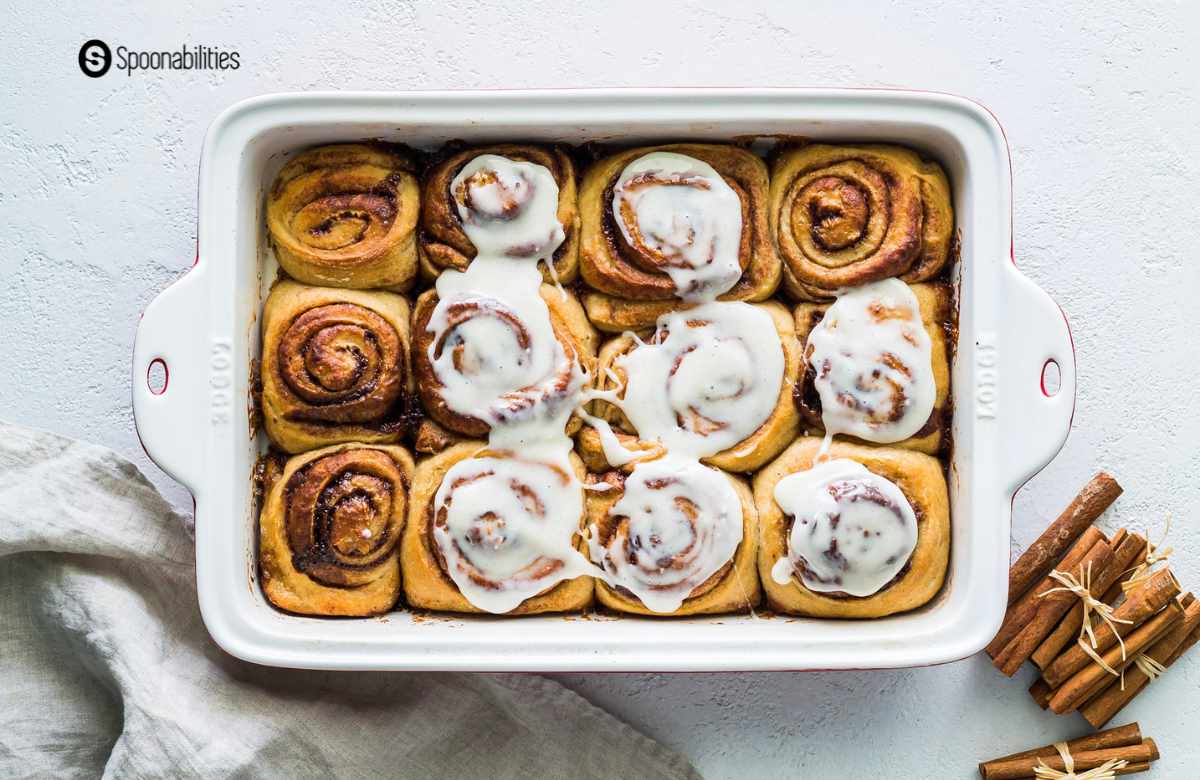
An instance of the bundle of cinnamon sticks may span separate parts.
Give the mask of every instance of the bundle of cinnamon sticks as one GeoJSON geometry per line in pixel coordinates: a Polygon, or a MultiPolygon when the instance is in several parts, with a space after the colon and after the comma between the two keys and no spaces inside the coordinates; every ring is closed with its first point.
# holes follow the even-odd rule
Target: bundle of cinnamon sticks
{"type": "Polygon", "coordinates": [[[1092,524],[1123,491],[1115,479],[1102,471],[1089,482],[1069,506],[1011,567],[1008,610],[1000,630],[986,650],[996,667],[1010,677],[1028,660],[1042,671],[1030,692],[1039,705],[1061,715],[1078,710],[1095,729],[1101,727],[1200,638],[1200,603],[1189,593],[1181,593],[1180,585],[1168,568],[1151,568],[1158,556],[1144,536],[1121,529],[1109,538],[1092,524]]]}
{"type": "MultiPolygon", "coordinates": [[[[1081,773],[1108,764],[1114,776],[1147,771],[1151,763],[1159,758],[1159,752],[1153,739],[1143,737],[1138,723],[1132,723],[1067,742],[1061,746],[1069,756],[1074,772],[1081,773]]],[[[979,772],[983,780],[1017,780],[1037,777],[1037,767],[1043,766],[1065,775],[1066,762],[1059,745],[1053,744],[979,763],[979,772]]]]}

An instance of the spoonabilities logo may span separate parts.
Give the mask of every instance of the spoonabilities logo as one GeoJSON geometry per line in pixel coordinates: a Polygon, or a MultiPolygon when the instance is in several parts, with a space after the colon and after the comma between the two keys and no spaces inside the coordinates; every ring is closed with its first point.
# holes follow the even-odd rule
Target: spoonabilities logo
{"type": "Polygon", "coordinates": [[[85,42],[81,47],[78,54],[78,63],[80,68],[85,75],[92,78],[98,78],[106,74],[112,65],[112,52],[104,41],[97,39],[92,39],[85,42]]]}

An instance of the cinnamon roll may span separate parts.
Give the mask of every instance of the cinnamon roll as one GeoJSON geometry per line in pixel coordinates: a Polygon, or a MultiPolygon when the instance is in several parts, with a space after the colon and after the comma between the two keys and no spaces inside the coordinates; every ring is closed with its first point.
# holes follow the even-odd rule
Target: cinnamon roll
{"type": "Polygon", "coordinates": [[[266,432],[274,443],[291,454],[338,442],[390,443],[399,441],[403,431],[404,394],[413,388],[408,364],[409,342],[409,305],[400,295],[381,291],[359,291],[307,286],[286,279],[274,285],[263,309],[262,404],[266,432]]]}
{"type": "Polygon", "coordinates": [[[442,300],[438,290],[428,290],[417,299],[413,316],[415,339],[413,357],[418,393],[427,413],[444,428],[465,436],[483,437],[497,424],[516,421],[544,406],[569,415],[583,375],[594,374],[598,337],[574,295],[543,283],[539,297],[525,296],[523,285],[498,277],[494,284],[470,286],[450,291],[452,297],[442,300]]]}
{"type": "Polygon", "coordinates": [[[416,228],[419,209],[419,188],[415,177],[416,161],[399,147],[376,144],[340,144],[315,148],[295,156],[280,172],[267,196],[267,225],[278,262],[291,277],[309,284],[349,288],[378,288],[407,289],[417,272],[416,228]]]}
{"type": "Polygon", "coordinates": [[[621,310],[651,304],[655,317],[663,313],[663,302],[694,302],[719,297],[723,300],[762,301],[774,293],[780,278],[780,264],[769,239],[765,210],[768,187],[766,165],[745,149],[719,144],[677,144],[631,149],[601,159],[586,172],[580,187],[581,240],[580,266],[584,281],[597,292],[584,297],[590,319],[601,331],[622,331],[621,310]]]}
{"type": "Polygon", "coordinates": [[[547,198],[555,201],[557,221],[563,232],[562,240],[547,261],[540,261],[546,283],[570,284],[578,274],[578,217],[575,165],[564,149],[558,147],[520,144],[498,144],[460,150],[432,165],[423,178],[420,250],[420,265],[423,276],[433,280],[445,269],[464,270],[479,252],[464,228],[464,221],[489,221],[501,223],[511,220],[524,203],[535,198],[547,198]],[[508,161],[506,166],[490,165],[492,157],[508,161]]]}
{"type": "Polygon", "coordinates": [[[262,587],[269,601],[278,608],[298,614],[330,616],[368,616],[388,612],[399,598],[401,574],[397,551],[408,508],[409,494],[414,467],[410,454],[402,447],[355,444],[337,445],[289,458],[280,476],[268,490],[260,518],[260,542],[259,557],[262,587]]]}
{"type": "Polygon", "coordinates": [[[950,257],[954,223],[949,183],[941,167],[902,147],[881,145],[837,146],[814,144],[782,151],[773,164],[768,212],[770,232],[783,265],[784,288],[791,296],[803,300],[826,300],[840,290],[893,276],[913,283],[931,279],[941,271],[950,257]]]}
{"type": "Polygon", "coordinates": [[[795,402],[807,431],[819,436],[828,430],[841,437],[937,454],[948,444],[950,378],[946,324],[951,316],[951,291],[944,285],[923,283],[910,286],[893,279],[850,289],[833,304],[801,303],[795,309],[796,332],[803,349],[802,377],[795,387],[795,402]]]}
{"type": "Polygon", "coordinates": [[[750,489],[743,480],[691,460],[668,457],[639,464],[627,475],[615,470],[598,479],[607,490],[588,490],[587,500],[589,554],[593,562],[600,566],[605,576],[596,582],[596,598],[602,605],[617,611],[647,615],[674,616],[742,611],[756,605],[762,595],[755,566],[757,542],[757,517],[750,489]]]}
{"type": "Polygon", "coordinates": [[[514,615],[582,610],[592,603],[593,586],[580,532],[583,515],[582,464],[572,455],[567,469],[537,453],[526,454],[488,450],[483,442],[462,442],[420,463],[415,474],[412,505],[401,551],[406,600],[413,607],[441,611],[514,615]]]}
{"type": "Polygon", "coordinates": [[[716,302],[688,308],[663,316],[654,332],[643,335],[628,334],[609,340],[600,351],[593,413],[600,423],[580,430],[578,437],[579,452],[590,469],[596,472],[670,451],[702,458],[704,463],[729,471],[751,472],[772,458],[794,439],[800,420],[791,393],[800,373],[801,355],[791,315],[778,303],[749,304],[716,302]]]}
{"type": "Polygon", "coordinates": [[[769,605],[780,612],[816,617],[872,618],[915,609],[927,603],[941,588],[948,562],[949,542],[948,491],[940,463],[928,454],[834,442],[825,460],[817,458],[823,442],[816,438],[799,439],[754,477],[754,493],[761,529],[758,568],[769,605]]]}

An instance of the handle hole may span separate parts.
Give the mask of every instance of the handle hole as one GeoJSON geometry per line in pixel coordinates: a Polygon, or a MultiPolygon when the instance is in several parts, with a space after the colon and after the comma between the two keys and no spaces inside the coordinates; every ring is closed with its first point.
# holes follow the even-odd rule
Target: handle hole
{"type": "Polygon", "coordinates": [[[1044,396],[1049,397],[1053,397],[1057,395],[1061,388],[1061,370],[1059,365],[1054,359],[1049,359],[1044,364],[1041,375],[1041,390],[1044,396]]]}
{"type": "Polygon", "coordinates": [[[166,392],[169,381],[169,372],[165,361],[161,358],[157,358],[152,361],[148,367],[146,380],[149,391],[154,395],[161,395],[166,392]]]}

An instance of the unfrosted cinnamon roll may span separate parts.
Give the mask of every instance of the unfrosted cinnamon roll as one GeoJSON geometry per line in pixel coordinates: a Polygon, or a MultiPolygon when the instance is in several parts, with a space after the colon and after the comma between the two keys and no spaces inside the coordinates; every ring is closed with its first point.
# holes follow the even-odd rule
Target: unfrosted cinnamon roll
{"type": "Polygon", "coordinates": [[[599,160],[586,173],[580,187],[581,238],[580,261],[584,281],[597,292],[584,297],[590,320],[602,331],[623,330],[621,310],[650,302],[656,316],[663,312],[663,302],[722,300],[764,300],[778,285],[781,266],[768,237],[765,207],[768,188],[766,165],[745,149],[720,144],[676,144],[627,150],[599,160]]]}
{"type": "Polygon", "coordinates": [[[772,166],[769,208],[770,232],[783,265],[784,287],[791,296],[803,300],[826,300],[838,290],[893,276],[913,283],[931,279],[942,270],[950,256],[954,223],[949,183],[941,167],[902,147],[881,145],[837,146],[815,144],[782,151],[772,166]]]}
{"type": "Polygon", "coordinates": [[[506,614],[525,614],[582,610],[591,604],[593,595],[592,568],[582,554],[585,545],[579,534],[583,515],[582,464],[572,456],[566,469],[551,458],[488,450],[483,442],[462,442],[422,462],[416,470],[411,511],[401,550],[406,600],[413,607],[441,611],[506,614]]]}
{"type": "Polygon", "coordinates": [[[268,436],[282,449],[294,453],[338,442],[390,443],[399,441],[403,431],[403,394],[413,386],[408,364],[409,342],[409,307],[401,295],[380,291],[360,291],[307,286],[285,279],[274,286],[265,304],[263,319],[262,390],[263,419],[268,436]]]}
{"type": "Polygon", "coordinates": [[[262,586],[269,601],[280,609],[301,614],[331,616],[367,616],[388,612],[396,602],[401,588],[398,547],[408,508],[413,462],[407,451],[398,446],[373,446],[354,443],[331,446],[291,458],[267,493],[260,519],[260,566],[262,586]]]}
{"type": "Polygon", "coordinates": [[[464,289],[454,293],[454,298],[442,302],[437,290],[428,290],[418,298],[413,315],[414,344],[413,361],[418,393],[428,414],[440,425],[461,435],[483,437],[497,424],[518,419],[540,407],[573,402],[581,376],[594,374],[598,337],[574,295],[546,284],[541,286],[539,300],[509,289],[499,282],[489,289],[464,289]]]}
{"type": "Polygon", "coordinates": [[[608,489],[587,491],[589,553],[593,562],[600,566],[605,576],[596,583],[596,600],[613,610],[646,615],[675,616],[742,611],[758,604],[761,594],[756,568],[757,518],[750,489],[741,479],[690,460],[667,457],[636,465],[628,475],[612,470],[598,480],[608,489]]]}
{"type": "Polygon", "coordinates": [[[799,419],[791,394],[800,374],[801,356],[792,318],[780,304],[768,303],[712,303],[680,310],[662,317],[656,330],[643,336],[628,334],[611,339],[600,349],[596,385],[601,400],[594,401],[593,414],[615,427],[613,433],[621,448],[636,451],[636,456],[622,458],[610,441],[605,447],[606,426],[583,426],[578,435],[579,452],[590,469],[597,471],[658,455],[665,451],[692,454],[708,464],[729,471],[752,472],[787,446],[798,432],[799,419]]]}
{"type": "Polygon", "coordinates": [[[417,267],[416,230],[419,208],[419,190],[415,176],[417,166],[411,155],[397,147],[374,144],[339,144],[311,149],[294,157],[280,172],[267,196],[267,225],[278,262],[291,277],[309,284],[349,288],[382,288],[406,289],[415,278],[417,267]]]}
{"type": "Polygon", "coordinates": [[[795,400],[807,432],[819,435],[830,429],[840,438],[883,444],[937,455],[948,442],[950,376],[946,325],[951,315],[951,291],[944,285],[923,283],[909,286],[893,278],[850,290],[831,304],[801,303],[795,309],[796,332],[803,351],[802,376],[795,388],[795,400]]]}
{"type": "Polygon", "coordinates": [[[871,618],[911,610],[928,602],[941,589],[948,561],[949,543],[948,492],[941,465],[935,458],[918,452],[834,442],[825,460],[816,460],[823,442],[816,438],[801,438],[755,476],[754,493],[761,529],[758,569],[770,606],[782,612],[816,617],[871,618]]]}
{"type": "Polygon", "coordinates": [[[574,164],[566,151],[558,147],[523,144],[497,144],[466,149],[450,155],[432,166],[423,177],[420,253],[421,272],[428,279],[435,279],[445,268],[464,270],[479,251],[464,229],[464,220],[480,219],[502,222],[516,214],[524,202],[540,197],[552,198],[557,204],[556,215],[563,232],[562,241],[553,252],[550,262],[541,266],[546,283],[570,284],[578,274],[578,240],[579,222],[574,164]],[[494,156],[516,164],[502,167],[486,164],[494,156]],[[482,158],[483,162],[464,176],[464,169],[482,158]],[[536,175],[538,168],[545,172],[545,176],[536,175]]]}

